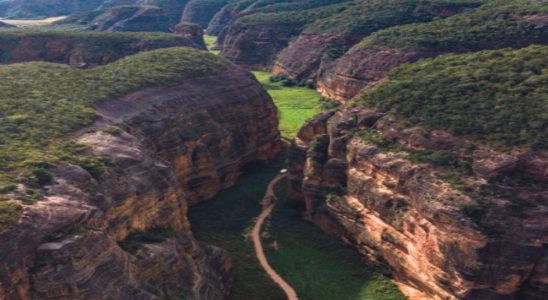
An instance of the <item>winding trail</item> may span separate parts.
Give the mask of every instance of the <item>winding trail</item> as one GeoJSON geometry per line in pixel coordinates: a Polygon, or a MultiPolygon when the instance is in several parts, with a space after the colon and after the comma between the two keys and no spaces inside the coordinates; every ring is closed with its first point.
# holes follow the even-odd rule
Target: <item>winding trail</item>
{"type": "Polygon", "coordinates": [[[277,201],[277,199],[273,191],[273,189],[276,183],[288,174],[282,174],[284,175],[279,175],[270,182],[263,200],[264,208],[255,225],[252,232],[252,238],[255,246],[256,254],[262,266],[273,280],[284,290],[289,300],[298,300],[296,293],[290,285],[281,278],[270,266],[266,258],[260,238],[260,230],[265,219],[269,216],[277,201]]]}

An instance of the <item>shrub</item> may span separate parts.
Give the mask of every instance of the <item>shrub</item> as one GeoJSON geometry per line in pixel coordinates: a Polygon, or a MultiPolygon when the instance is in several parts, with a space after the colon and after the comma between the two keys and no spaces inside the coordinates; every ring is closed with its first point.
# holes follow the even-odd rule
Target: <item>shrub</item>
{"type": "Polygon", "coordinates": [[[19,203],[12,201],[5,201],[0,203],[0,232],[4,231],[14,224],[18,222],[22,214],[22,207],[19,203]]]}

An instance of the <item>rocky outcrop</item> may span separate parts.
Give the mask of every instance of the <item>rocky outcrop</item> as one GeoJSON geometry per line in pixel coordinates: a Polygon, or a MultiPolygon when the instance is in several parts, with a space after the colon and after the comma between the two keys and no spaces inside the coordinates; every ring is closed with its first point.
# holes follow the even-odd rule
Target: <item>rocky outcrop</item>
{"type": "Polygon", "coordinates": [[[395,279],[428,294],[428,299],[543,299],[548,297],[546,267],[548,227],[543,221],[548,216],[546,180],[541,170],[546,170],[545,153],[533,153],[527,150],[511,153],[503,153],[478,145],[472,147],[466,140],[453,137],[445,133],[410,127],[387,115],[358,106],[337,112],[329,111],[316,116],[303,127],[289,150],[289,174],[288,188],[292,197],[306,201],[307,218],[372,258],[380,257],[392,267],[395,279]],[[414,162],[412,153],[428,153],[434,161],[443,152],[471,164],[473,174],[458,173],[446,165],[414,162]]]}
{"type": "Polygon", "coordinates": [[[241,10],[233,6],[225,6],[218,12],[214,16],[208,25],[207,30],[207,34],[214,36],[218,36],[221,32],[225,28],[230,24],[241,11],[241,10]]]}
{"type": "Polygon", "coordinates": [[[66,163],[51,169],[55,179],[43,199],[32,205],[24,205],[22,218],[18,223],[0,234],[0,264],[4,268],[0,275],[0,298],[8,300],[31,299],[169,299],[179,298],[202,299],[226,299],[232,279],[231,263],[225,251],[196,241],[192,238],[186,212],[189,203],[211,198],[217,191],[233,184],[241,166],[251,161],[272,158],[280,148],[276,108],[267,93],[251,74],[236,66],[215,76],[191,79],[176,85],[143,89],[120,98],[104,101],[97,106],[98,118],[93,124],[76,133],[76,141],[88,147],[82,155],[110,161],[110,168],[99,174],[85,170],[77,165],[66,163]]]}
{"type": "Polygon", "coordinates": [[[360,91],[372,88],[384,79],[390,70],[404,63],[411,62],[415,62],[421,58],[436,57],[439,53],[404,52],[397,50],[387,49],[369,48],[356,46],[346,53],[345,55],[333,62],[328,62],[321,66],[317,79],[318,91],[325,97],[343,102],[349,100],[360,93],[360,91]]]}
{"type": "Polygon", "coordinates": [[[281,73],[298,80],[309,79],[316,81],[320,69],[322,65],[326,68],[326,66],[331,65],[330,62],[340,57],[350,48],[361,40],[360,36],[352,37],[342,36],[333,34],[301,33],[301,35],[278,55],[272,71],[277,74],[281,73]]]}
{"type": "Polygon", "coordinates": [[[288,25],[248,24],[239,22],[229,27],[223,46],[222,56],[239,65],[255,69],[266,70],[270,69],[278,53],[288,45],[291,38],[299,34],[302,26],[288,25]]]}
{"type": "Polygon", "coordinates": [[[155,36],[138,34],[104,33],[67,33],[45,32],[28,32],[18,31],[16,32],[2,32],[0,37],[10,42],[0,45],[0,64],[6,64],[33,61],[42,61],[67,64],[80,67],[103,65],[133,54],[162,48],[177,47],[184,47],[201,48],[187,38],[164,34],[156,34],[155,36]]]}
{"type": "Polygon", "coordinates": [[[191,40],[203,50],[207,50],[207,46],[205,42],[204,37],[205,32],[201,27],[196,24],[188,23],[182,23],[175,26],[174,33],[185,37],[191,40]]]}
{"type": "Polygon", "coordinates": [[[199,24],[203,29],[207,28],[210,21],[212,20],[216,13],[220,11],[227,2],[228,1],[222,0],[217,1],[195,0],[191,0],[186,6],[182,16],[181,22],[192,23],[199,24]]]}

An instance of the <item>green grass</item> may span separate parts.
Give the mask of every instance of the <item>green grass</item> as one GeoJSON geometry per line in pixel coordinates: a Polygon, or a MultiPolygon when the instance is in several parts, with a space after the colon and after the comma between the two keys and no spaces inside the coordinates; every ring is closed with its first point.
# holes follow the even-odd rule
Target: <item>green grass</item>
{"type": "Polygon", "coordinates": [[[221,247],[229,252],[233,258],[236,271],[236,276],[230,299],[235,300],[276,300],[285,299],[284,293],[268,276],[256,258],[252,241],[244,236],[246,229],[252,227],[253,221],[263,209],[259,204],[267,188],[269,182],[273,179],[284,164],[284,159],[281,157],[267,165],[248,165],[234,187],[221,192],[213,199],[197,204],[190,208],[188,215],[194,235],[198,240],[221,247]]]}
{"type": "Polygon", "coordinates": [[[286,179],[283,179],[275,187],[275,192],[279,200],[265,228],[268,228],[268,237],[263,239],[268,260],[270,264],[297,292],[299,299],[306,300],[402,300],[407,299],[388,278],[380,274],[383,267],[363,262],[363,258],[357,251],[342,244],[339,239],[328,235],[315,225],[303,219],[304,203],[287,199],[286,179]]]}
{"type": "Polygon", "coordinates": [[[6,201],[0,200],[0,232],[4,231],[14,224],[18,222],[23,212],[21,204],[17,202],[13,201],[6,201]]]}
{"type": "Polygon", "coordinates": [[[216,55],[219,55],[221,51],[219,50],[212,50],[212,47],[216,44],[217,38],[216,36],[204,35],[204,40],[209,51],[212,53],[216,55]]]}
{"type": "Polygon", "coordinates": [[[269,79],[273,74],[265,72],[253,71],[256,77],[263,85],[268,92],[272,97],[279,110],[280,130],[282,137],[287,139],[292,140],[306,120],[321,112],[319,101],[319,94],[314,90],[302,87],[284,87],[277,83],[270,83],[269,79]]]}

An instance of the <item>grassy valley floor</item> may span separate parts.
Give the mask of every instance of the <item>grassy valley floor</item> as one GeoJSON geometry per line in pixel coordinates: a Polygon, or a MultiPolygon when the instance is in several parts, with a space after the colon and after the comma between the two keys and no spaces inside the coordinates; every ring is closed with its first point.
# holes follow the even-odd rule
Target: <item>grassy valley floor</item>
{"type": "Polygon", "coordinates": [[[316,91],[308,88],[300,87],[284,87],[279,83],[270,83],[269,79],[273,74],[265,72],[253,71],[255,75],[272,97],[274,102],[279,110],[280,130],[282,137],[287,139],[292,140],[306,120],[321,112],[319,101],[320,96],[316,91]]]}
{"type": "Polygon", "coordinates": [[[296,291],[300,300],[402,300],[407,299],[392,282],[386,277],[381,274],[390,270],[386,266],[367,264],[363,261],[363,257],[356,251],[343,245],[339,239],[328,235],[315,225],[303,219],[304,203],[288,199],[285,178],[275,186],[275,193],[279,201],[265,227],[263,238],[267,258],[270,264],[296,291]]]}

